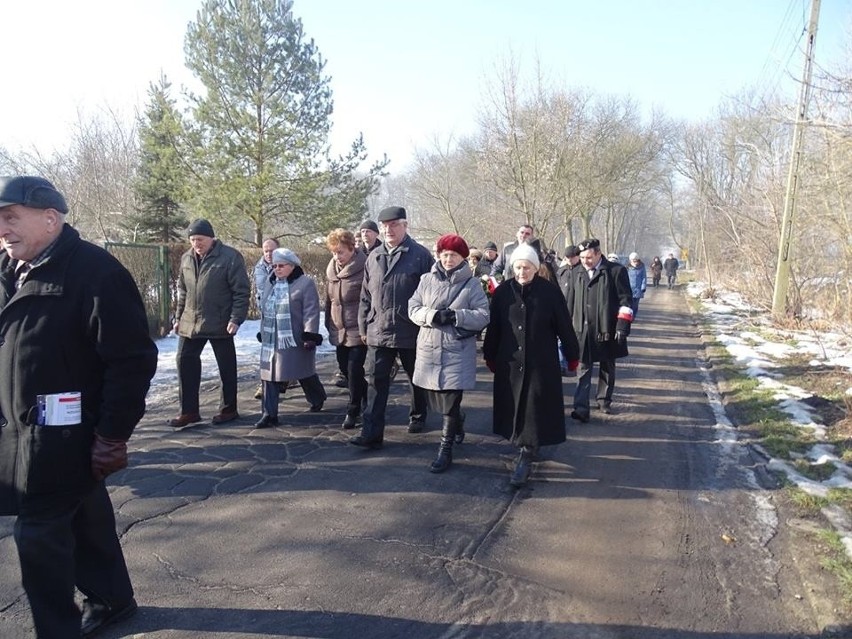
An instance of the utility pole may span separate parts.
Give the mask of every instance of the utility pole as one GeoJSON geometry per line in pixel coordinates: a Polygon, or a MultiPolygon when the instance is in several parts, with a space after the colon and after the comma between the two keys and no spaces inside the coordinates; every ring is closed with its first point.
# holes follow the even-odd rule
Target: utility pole
{"type": "Polygon", "coordinates": [[[805,64],[802,83],[800,89],[796,120],[794,126],[790,167],[786,189],[772,307],[772,313],[777,318],[785,317],[790,274],[790,251],[798,182],[798,172],[802,157],[807,108],[810,97],[814,49],[820,5],[820,0],[812,0],[805,55],[805,64]]]}

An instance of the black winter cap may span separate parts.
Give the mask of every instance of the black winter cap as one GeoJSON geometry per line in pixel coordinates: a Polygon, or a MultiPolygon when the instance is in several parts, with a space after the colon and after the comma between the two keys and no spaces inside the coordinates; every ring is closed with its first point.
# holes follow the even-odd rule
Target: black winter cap
{"type": "Polygon", "coordinates": [[[207,219],[196,219],[189,226],[187,234],[188,236],[201,235],[213,238],[215,235],[212,225],[207,219]]]}
{"type": "Polygon", "coordinates": [[[54,209],[63,214],[67,214],[68,210],[67,204],[62,194],[47,180],[41,177],[33,176],[5,176],[0,178],[0,208],[16,204],[38,209],[54,209]]]}

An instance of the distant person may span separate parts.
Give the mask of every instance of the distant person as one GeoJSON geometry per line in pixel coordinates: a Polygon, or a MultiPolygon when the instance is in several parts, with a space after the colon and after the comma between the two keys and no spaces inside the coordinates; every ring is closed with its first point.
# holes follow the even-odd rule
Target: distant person
{"type": "Polygon", "coordinates": [[[360,339],[358,315],[367,254],[355,249],[355,236],[350,232],[339,228],[330,232],[326,239],[326,245],[332,255],[326,269],[325,321],[330,343],[335,346],[338,366],[345,374],[349,396],[346,416],[342,424],[342,429],[352,429],[361,423],[361,413],[367,397],[367,386],[364,367],[368,347],[360,339]]]}
{"type": "Polygon", "coordinates": [[[279,425],[278,408],[281,381],[297,379],[303,390],[311,412],[320,412],[327,397],[326,392],[316,372],[316,348],[322,343],[322,337],[319,333],[320,309],[319,294],[314,280],[303,273],[299,256],[289,249],[279,248],[274,251],[272,256],[275,281],[261,302],[263,309],[260,334],[261,347],[260,356],[260,374],[263,384],[262,415],[254,427],[260,429],[279,425]]]}
{"type": "Polygon", "coordinates": [[[362,222],[360,226],[359,231],[362,246],[365,253],[368,254],[380,246],[382,243],[379,237],[379,227],[375,221],[367,219],[362,222]]]}
{"type": "MultiPolygon", "coordinates": [[[[253,270],[255,289],[255,303],[259,313],[261,311],[260,304],[260,300],[265,294],[266,290],[272,286],[272,252],[279,247],[278,241],[273,238],[268,238],[262,242],[262,249],[263,253],[261,257],[255,265],[253,270]]],[[[254,397],[258,399],[262,398],[262,382],[260,382],[256,390],[254,397]]]]}
{"type": "Polygon", "coordinates": [[[540,264],[538,253],[529,245],[521,245],[512,252],[512,267],[515,275],[498,286],[492,298],[490,318],[483,343],[483,352],[488,368],[494,373],[493,394],[493,432],[507,439],[520,449],[510,479],[510,485],[517,487],[525,485],[531,472],[531,466],[540,446],[560,444],[566,440],[562,381],[557,348],[559,344],[571,370],[577,368],[579,354],[577,340],[565,302],[557,287],[545,281],[537,274],[540,264]]]}
{"type": "Polygon", "coordinates": [[[673,288],[675,284],[677,276],[677,272],[679,267],[679,261],[674,257],[673,253],[669,253],[668,258],[664,261],[663,266],[667,279],[667,284],[669,289],[673,288]]]}
{"type": "Polygon", "coordinates": [[[501,280],[511,279],[514,275],[511,265],[511,256],[513,251],[521,245],[531,245],[535,242],[534,247],[539,256],[539,265],[542,258],[538,241],[534,237],[534,231],[532,225],[524,224],[519,227],[516,233],[516,241],[505,243],[499,256],[492,266],[491,275],[496,277],[501,280]]]}
{"type": "Polygon", "coordinates": [[[464,391],[474,389],[476,384],[476,335],[488,324],[489,302],[480,284],[465,263],[469,250],[465,240],[457,234],[447,234],[440,237],[437,243],[438,262],[433,266],[430,273],[423,275],[415,292],[408,302],[408,313],[411,320],[419,326],[413,383],[426,391],[430,406],[442,414],[442,436],[437,456],[430,467],[432,473],[444,472],[451,464],[453,444],[464,440],[464,418],[461,408],[464,391]]]}
{"type": "Polygon", "coordinates": [[[191,247],[182,255],[178,280],[178,300],[173,330],[179,335],[176,360],[179,380],[180,414],[168,423],[173,427],[183,427],[200,421],[199,396],[201,373],[201,354],[206,344],[210,342],[217,364],[221,381],[219,412],[211,420],[213,424],[223,424],[239,418],[237,403],[237,365],[234,337],[248,313],[250,286],[243,256],[240,252],[216,239],[212,225],[205,219],[198,219],[189,224],[188,235],[191,247]]]}
{"type": "Polygon", "coordinates": [[[661,261],[659,256],[655,256],[652,261],[649,267],[652,277],[652,287],[658,287],[660,283],[663,269],[663,265],[661,261]]]}
{"type": "Polygon", "coordinates": [[[481,262],[482,269],[484,273],[490,275],[494,264],[499,255],[496,244],[492,241],[487,241],[482,249],[483,255],[481,262]]]}
{"type": "Polygon", "coordinates": [[[616,378],[616,359],[628,356],[627,341],[633,316],[631,288],[626,268],[620,264],[607,260],[601,253],[599,240],[592,238],[578,244],[581,266],[572,272],[573,281],[569,289],[567,304],[579,342],[580,352],[580,365],[578,382],[575,391],[572,418],[584,423],[590,420],[590,405],[591,383],[594,363],[598,362],[599,374],[596,395],[597,406],[604,413],[610,413],[616,378]]]}
{"type": "Polygon", "coordinates": [[[485,275],[490,275],[490,266],[482,263],[483,255],[483,251],[476,249],[470,249],[469,255],[467,261],[474,277],[478,279],[485,275]]]}
{"type": "MultiPolygon", "coordinates": [[[[31,176],[0,176],[0,240],[4,249],[0,263],[0,416],[0,516],[18,516],[13,526],[22,582],[30,607],[37,638],[73,638],[90,635],[135,613],[137,604],[116,529],[113,507],[103,479],[128,465],[127,441],[145,412],[145,400],[157,363],[157,348],[149,336],[148,322],[140,293],[130,273],[107,251],[81,239],[78,231],[65,222],[69,210],[64,197],[47,179],[31,176]],[[83,594],[82,612],[75,601],[75,588],[83,594]]],[[[3,560],[7,576],[13,571],[8,555],[3,560]]]]}
{"type": "Polygon", "coordinates": [[[413,384],[418,326],[408,318],[408,301],[418,286],[421,276],[430,271],[434,262],[430,250],[415,241],[408,233],[407,213],[404,207],[390,206],[381,211],[379,217],[385,241],[368,255],[359,310],[359,330],[362,341],[368,346],[366,368],[369,377],[368,406],[364,412],[361,434],[349,440],[351,444],[368,449],[382,448],[387,403],[390,390],[391,372],[397,357],[409,378],[410,388],[409,432],[415,433],[423,431],[427,410],[426,392],[413,384]]]}
{"type": "Polygon", "coordinates": [[[647,275],[645,266],[637,252],[630,253],[627,269],[633,300],[632,309],[634,322],[638,314],[639,302],[645,295],[647,284],[647,275]]]}

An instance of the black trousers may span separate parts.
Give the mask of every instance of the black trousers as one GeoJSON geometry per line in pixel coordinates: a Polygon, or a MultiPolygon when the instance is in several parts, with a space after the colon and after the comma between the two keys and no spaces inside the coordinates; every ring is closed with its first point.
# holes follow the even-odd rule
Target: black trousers
{"type": "MultiPolygon", "coordinates": [[[[316,373],[312,375],[298,380],[307,401],[310,406],[321,406],[327,398],[327,394],[322,383],[316,373]]],[[[271,382],[267,381],[263,381],[263,391],[262,408],[264,414],[274,418],[278,418],[278,404],[281,393],[279,386],[280,382],[275,381],[271,382]]]]}
{"type": "Polygon", "coordinates": [[[415,386],[411,381],[413,377],[416,349],[407,349],[369,346],[367,350],[366,369],[370,384],[368,392],[367,407],[363,415],[362,436],[372,440],[383,440],[385,424],[385,416],[391,381],[390,374],[393,363],[397,355],[409,379],[410,401],[409,419],[413,421],[425,421],[427,413],[427,398],[425,390],[415,386]]]}
{"type": "MultiPolygon", "coordinates": [[[[610,404],[613,396],[616,378],[616,359],[598,361],[599,374],[596,395],[597,402],[604,404],[610,404]]],[[[582,363],[578,372],[578,379],[574,396],[574,409],[588,414],[590,407],[590,398],[594,363],[582,363]]]]}
{"type": "Polygon", "coordinates": [[[337,345],[336,354],[339,368],[347,377],[349,394],[348,413],[355,415],[359,414],[367,399],[368,386],[365,375],[365,364],[367,353],[366,345],[352,346],[337,345]]]}
{"type": "Polygon", "coordinates": [[[66,639],[80,636],[81,613],[74,601],[75,587],[92,601],[110,606],[124,606],[134,595],[122,550],[116,533],[113,507],[103,482],[98,482],[91,492],[81,498],[65,501],[19,515],[15,523],[14,532],[21,567],[22,583],[30,604],[38,639],[66,639]]]}
{"type": "Polygon", "coordinates": [[[221,381],[220,412],[237,412],[237,367],[236,354],[233,336],[221,338],[192,338],[180,337],[176,356],[179,381],[181,414],[199,414],[199,394],[201,375],[201,353],[209,340],[217,363],[221,381]]]}

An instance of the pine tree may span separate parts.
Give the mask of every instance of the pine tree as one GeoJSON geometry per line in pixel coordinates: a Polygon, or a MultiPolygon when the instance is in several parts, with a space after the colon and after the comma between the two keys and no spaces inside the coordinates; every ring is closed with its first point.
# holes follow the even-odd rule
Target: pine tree
{"type": "Polygon", "coordinates": [[[183,238],[188,222],[182,205],[186,201],[188,172],[180,150],[180,141],[183,135],[183,126],[174,101],[170,96],[171,83],[162,75],[158,84],[149,86],[149,101],[139,125],[140,147],[140,160],[134,189],[138,209],[130,218],[132,231],[138,241],[145,241],[167,243],[183,238]]]}
{"type": "Polygon", "coordinates": [[[386,161],[376,163],[362,176],[356,173],[367,154],[361,139],[355,141],[349,154],[335,161],[328,157],[328,142],[333,106],[330,78],[324,74],[325,62],[313,40],[306,39],[300,20],[294,17],[290,0],[206,0],[187,32],[185,43],[186,64],[205,88],[203,95],[191,95],[193,118],[192,137],[200,183],[195,189],[197,209],[205,211],[225,236],[250,240],[259,246],[266,235],[293,236],[324,232],[335,226],[351,224],[363,214],[366,198],[376,187],[386,161]]]}

